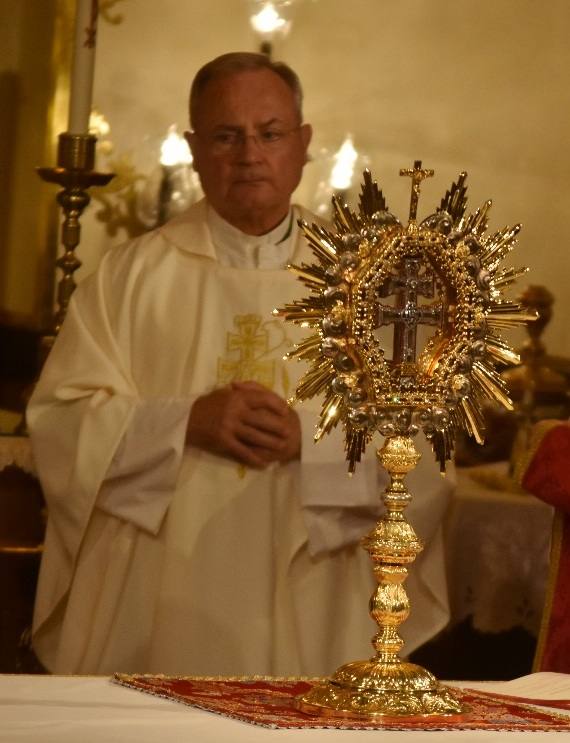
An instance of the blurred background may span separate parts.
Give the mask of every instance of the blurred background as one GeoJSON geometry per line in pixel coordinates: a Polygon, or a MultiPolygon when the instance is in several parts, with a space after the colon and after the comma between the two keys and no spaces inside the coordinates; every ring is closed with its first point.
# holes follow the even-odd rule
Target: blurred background
{"type": "MultiPolygon", "coordinates": [[[[517,348],[526,343],[533,372],[512,381],[520,404],[517,420],[567,415],[570,344],[570,253],[567,234],[570,169],[568,119],[570,112],[570,4],[565,0],[399,0],[208,0],[100,0],[91,130],[97,135],[97,170],[116,174],[108,186],[90,189],[92,199],[82,219],[78,280],[94,270],[106,250],[151,228],[200,197],[200,190],[182,134],[187,127],[188,86],[197,69],[214,56],[230,51],[263,51],[296,69],[305,89],[305,119],[315,128],[310,161],[295,199],[326,217],[333,192],[355,205],[363,167],[369,167],[385,193],[390,209],[402,220],[407,219],[410,182],[397,174],[418,159],[436,175],[422,185],[419,218],[432,212],[457,174],[467,170],[470,212],[492,198],[490,230],[520,222],[524,225],[511,263],[531,267],[515,289],[544,314],[539,337],[530,340],[522,333],[510,339],[517,348]]],[[[27,395],[38,371],[38,341],[52,321],[57,275],[55,260],[59,254],[57,188],[41,181],[34,168],[55,165],[57,136],[67,129],[75,0],[0,0],[0,433],[12,437],[0,484],[0,581],[3,587],[0,621],[0,671],[16,668],[15,638],[28,623],[41,539],[41,496],[25,451],[19,459],[13,453],[27,395]],[[9,552],[24,543],[31,547],[28,557],[9,552]]],[[[457,492],[466,502],[449,518],[457,548],[466,546],[463,529],[471,528],[469,553],[455,567],[487,564],[496,577],[459,575],[464,594],[456,596],[458,632],[431,650],[430,663],[459,654],[473,677],[508,671],[508,677],[528,668],[539,622],[548,558],[550,512],[537,514],[517,501],[501,471],[466,480],[457,492]],[[516,633],[498,655],[487,634],[483,653],[472,630],[477,624],[477,595],[486,597],[479,630],[516,633]],[[505,544],[499,552],[473,553],[484,540],[473,524],[498,530],[488,544],[505,544]],[[510,655],[502,669],[475,668],[483,656],[501,658],[506,648],[510,655]],[[490,500],[503,514],[511,530],[487,517],[490,500]],[[507,595],[513,606],[496,621],[486,610],[504,604],[507,595]],[[499,563],[510,586],[507,591],[497,577],[499,563]]],[[[487,460],[509,460],[512,429],[505,446],[489,443],[487,460]]],[[[486,459],[459,447],[465,466],[486,459]]],[[[440,669],[442,676],[458,673],[453,667],[440,669]]]]}

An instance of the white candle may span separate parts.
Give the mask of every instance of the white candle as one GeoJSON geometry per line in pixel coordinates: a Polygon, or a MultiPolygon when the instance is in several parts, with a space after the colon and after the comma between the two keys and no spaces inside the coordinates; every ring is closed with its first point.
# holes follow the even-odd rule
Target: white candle
{"type": "Polygon", "coordinates": [[[68,132],[75,134],[84,134],[88,133],[92,96],[96,42],[98,0],[77,0],[77,10],[75,24],[74,48],[69,109],[68,132]]]}

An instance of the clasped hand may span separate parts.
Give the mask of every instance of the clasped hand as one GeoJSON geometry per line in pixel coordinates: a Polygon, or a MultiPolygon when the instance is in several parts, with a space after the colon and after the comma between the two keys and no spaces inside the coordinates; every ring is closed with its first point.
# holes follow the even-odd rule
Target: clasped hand
{"type": "Polygon", "coordinates": [[[192,407],[188,423],[186,440],[188,444],[237,461],[250,467],[262,469],[273,462],[285,463],[300,456],[301,442],[301,430],[298,416],[279,395],[257,382],[236,382],[198,398],[192,407]]]}

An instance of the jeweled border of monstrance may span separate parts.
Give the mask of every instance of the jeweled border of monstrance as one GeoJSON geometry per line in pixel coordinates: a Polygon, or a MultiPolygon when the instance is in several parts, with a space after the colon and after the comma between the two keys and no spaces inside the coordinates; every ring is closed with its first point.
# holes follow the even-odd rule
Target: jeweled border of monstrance
{"type": "Polygon", "coordinates": [[[290,266],[311,294],[274,312],[286,319],[314,331],[287,356],[310,362],[296,389],[294,400],[301,401],[324,392],[324,399],[315,438],[316,442],[340,422],[345,430],[346,453],[351,473],[374,433],[413,435],[421,428],[432,445],[442,470],[451,455],[457,430],[464,429],[480,443],[484,443],[485,425],[482,410],[490,400],[512,410],[512,404],[498,367],[519,363],[519,357],[500,333],[535,318],[520,303],[507,299],[503,293],[528,269],[500,266],[516,244],[520,224],[486,235],[491,200],[472,213],[467,214],[466,173],[461,173],[442,198],[438,208],[418,224],[416,218],[421,180],[434,175],[416,160],[413,168],[399,171],[413,179],[409,221],[405,227],[389,210],[385,198],[369,172],[365,170],[358,213],[334,198],[334,229],[300,223],[315,258],[314,263],[290,266]],[[394,347],[391,361],[375,334],[376,328],[394,323],[394,347]],[[416,331],[421,324],[433,325],[435,332],[420,353],[416,352],[416,331]],[[392,305],[384,300],[395,297],[392,305]],[[422,298],[435,300],[422,304],[422,298]]]}

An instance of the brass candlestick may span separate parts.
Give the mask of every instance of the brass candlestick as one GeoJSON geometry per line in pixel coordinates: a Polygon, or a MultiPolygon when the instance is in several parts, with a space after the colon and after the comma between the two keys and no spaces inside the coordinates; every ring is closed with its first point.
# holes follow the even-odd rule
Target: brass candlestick
{"type": "Polygon", "coordinates": [[[404,647],[397,628],[409,614],[409,603],[403,586],[408,567],[423,547],[402,513],[411,497],[402,480],[420,459],[412,440],[421,428],[431,442],[442,471],[452,454],[456,430],[464,428],[482,444],[485,425],[479,410],[489,398],[513,409],[504,383],[494,367],[520,361],[499,332],[536,318],[501,294],[526,269],[498,268],[515,244],[519,226],[485,236],[490,201],[472,215],[466,215],[465,173],[449,188],[436,211],[418,224],[417,215],[421,182],[434,174],[416,161],[413,168],[399,171],[412,179],[409,219],[405,228],[388,209],[383,195],[366,170],[358,215],[334,198],[334,231],[301,223],[317,262],[290,267],[310,290],[312,295],[274,311],[287,320],[314,329],[313,333],[288,355],[311,363],[296,389],[294,402],[325,392],[316,441],[341,422],[345,433],[346,456],[352,473],[376,431],[386,438],[377,456],[392,480],[383,496],[386,513],[362,545],[370,554],[379,585],[370,602],[371,612],[380,629],[372,641],[377,654],[370,659],[341,666],[327,683],[315,687],[297,701],[304,712],[348,717],[461,714],[463,710],[453,693],[424,668],[401,660],[397,653],[404,647]],[[388,358],[383,346],[382,332],[393,325],[392,358],[388,358]]]}
{"type": "Polygon", "coordinates": [[[57,184],[63,187],[56,198],[63,211],[64,217],[61,230],[61,238],[65,253],[56,260],[56,266],[62,270],[63,276],[58,283],[57,296],[57,307],[50,332],[43,339],[46,352],[49,351],[65,317],[71,296],[76,286],[74,273],[82,264],[74,252],[80,241],[81,228],[80,218],[90,199],[87,189],[93,186],[104,186],[113,178],[113,174],[98,173],[94,170],[95,158],[96,137],[89,134],[71,134],[66,132],[59,135],[57,161],[57,168],[38,168],[37,172],[44,181],[57,184]]]}

